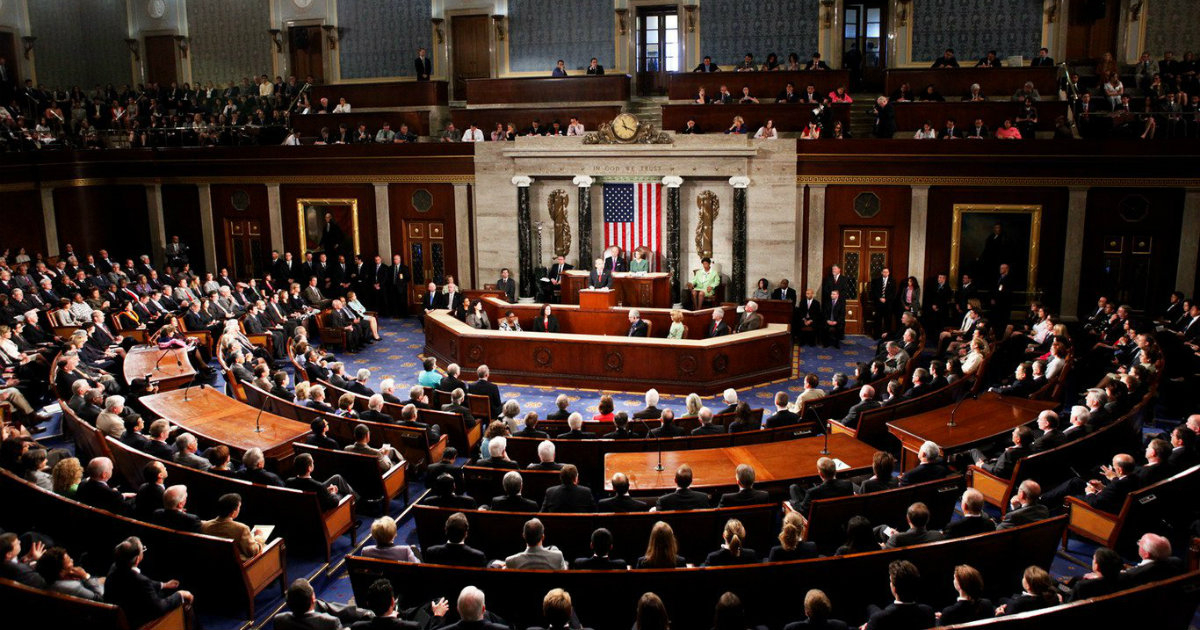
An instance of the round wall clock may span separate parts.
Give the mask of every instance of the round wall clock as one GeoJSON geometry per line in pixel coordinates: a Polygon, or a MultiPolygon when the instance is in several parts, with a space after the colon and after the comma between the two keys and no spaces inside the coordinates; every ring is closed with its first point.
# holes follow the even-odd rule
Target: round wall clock
{"type": "Polygon", "coordinates": [[[165,14],[167,9],[165,0],[149,0],[146,7],[146,11],[149,16],[154,19],[161,19],[165,14]]]}
{"type": "Polygon", "coordinates": [[[312,0],[293,0],[293,2],[298,8],[303,9],[307,9],[312,4],[312,0]]]}

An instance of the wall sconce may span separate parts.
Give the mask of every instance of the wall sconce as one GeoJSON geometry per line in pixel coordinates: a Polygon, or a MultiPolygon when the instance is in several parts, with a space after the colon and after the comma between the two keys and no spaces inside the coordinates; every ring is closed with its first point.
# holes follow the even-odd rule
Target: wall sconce
{"type": "Polygon", "coordinates": [[[281,53],[283,44],[282,35],[281,29],[269,29],[268,33],[277,50],[277,53],[281,53]]]}
{"type": "Polygon", "coordinates": [[[497,41],[504,41],[505,35],[503,24],[505,17],[504,15],[495,14],[491,16],[495,29],[497,41]]]}
{"type": "Polygon", "coordinates": [[[140,62],[139,43],[137,39],[130,38],[126,38],[124,41],[133,57],[135,62],[140,62]]]}
{"type": "Polygon", "coordinates": [[[323,24],[321,28],[324,30],[329,47],[330,50],[336,50],[340,35],[338,27],[328,24],[323,24]]]}
{"type": "Polygon", "coordinates": [[[831,29],[833,24],[835,0],[820,0],[820,3],[823,8],[823,28],[827,30],[831,29]]]}
{"type": "Polygon", "coordinates": [[[1056,21],[1060,6],[1057,0],[1054,3],[1045,9],[1046,21],[1048,24],[1052,24],[1056,21]]]}
{"type": "Polygon", "coordinates": [[[628,9],[624,8],[619,8],[614,10],[618,20],[618,26],[620,35],[626,35],[628,32],[628,26],[626,20],[628,13],[628,9]]]}
{"type": "Polygon", "coordinates": [[[1140,18],[1140,13],[1144,4],[1142,0],[1138,0],[1131,3],[1129,7],[1129,20],[1132,22],[1137,22],[1140,18]]]}
{"type": "Polygon", "coordinates": [[[912,0],[897,0],[897,7],[896,11],[897,21],[897,25],[903,27],[907,25],[908,17],[908,5],[911,4],[912,0]]]}
{"type": "Polygon", "coordinates": [[[182,58],[187,58],[190,47],[190,41],[188,37],[176,35],[175,40],[179,48],[182,58]]]}
{"type": "Polygon", "coordinates": [[[689,33],[695,32],[696,20],[696,12],[699,6],[692,4],[688,4],[683,7],[686,14],[686,26],[689,33]]]}
{"type": "Polygon", "coordinates": [[[443,27],[445,20],[441,18],[432,18],[431,22],[434,28],[437,40],[437,44],[440,45],[444,43],[445,39],[443,27]]]}
{"type": "Polygon", "coordinates": [[[34,48],[34,43],[36,42],[37,38],[33,36],[24,36],[20,39],[23,42],[24,46],[23,50],[25,59],[28,60],[30,57],[30,55],[34,48]]]}

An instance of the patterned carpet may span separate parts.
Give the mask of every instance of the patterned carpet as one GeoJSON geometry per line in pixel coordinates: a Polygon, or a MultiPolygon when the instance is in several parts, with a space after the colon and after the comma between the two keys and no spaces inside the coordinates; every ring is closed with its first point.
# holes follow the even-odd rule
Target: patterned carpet
{"type": "MultiPolygon", "coordinates": [[[[418,321],[414,319],[395,320],[381,319],[379,323],[382,341],[357,354],[342,356],[349,374],[365,367],[373,372],[368,386],[375,390],[379,380],[393,378],[402,398],[409,387],[416,384],[421,365],[424,336],[418,321]]],[[[833,375],[839,372],[851,375],[858,361],[868,361],[874,357],[874,341],[864,336],[851,335],[845,339],[840,350],[812,347],[793,347],[793,370],[790,378],[738,390],[740,400],[748,400],[752,407],[770,408],[776,391],[786,390],[793,399],[801,391],[804,375],[812,371],[820,376],[822,389],[830,389],[833,375]]],[[[610,390],[572,388],[568,389],[510,384],[497,380],[503,400],[516,399],[523,412],[536,411],[542,417],[556,409],[554,402],[559,393],[565,393],[571,401],[571,410],[596,414],[600,395],[613,394],[616,410],[635,411],[643,408],[643,392],[622,392],[610,390]],[[584,407],[577,406],[581,400],[584,407]]],[[[683,411],[685,395],[664,395],[660,407],[673,409],[678,414],[683,411]]],[[[719,396],[704,401],[710,407],[716,406],[719,396]]],[[[463,380],[469,382],[473,379],[473,374],[465,374],[463,380]]]]}

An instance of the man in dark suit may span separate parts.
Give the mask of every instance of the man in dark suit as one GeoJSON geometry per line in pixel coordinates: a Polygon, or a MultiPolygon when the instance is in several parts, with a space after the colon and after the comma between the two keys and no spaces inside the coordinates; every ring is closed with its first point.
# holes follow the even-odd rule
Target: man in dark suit
{"type": "Polygon", "coordinates": [[[636,419],[648,420],[655,419],[659,419],[664,412],[656,406],[660,401],[660,396],[656,389],[650,389],[645,394],[644,398],[646,406],[643,410],[637,412],[632,416],[636,419]]]}
{"type": "Polygon", "coordinates": [[[696,72],[719,72],[719,66],[712,62],[712,58],[709,56],[705,56],[700,64],[699,63],[693,71],[696,72]]]}
{"type": "Polygon", "coordinates": [[[852,280],[843,274],[840,265],[832,264],[830,274],[825,277],[822,287],[822,302],[827,304],[833,291],[837,291],[843,296],[847,296],[852,286],[852,280]]]}
{"type": "Polygon", "coordinates": [[[788,410],[789,398],[788,393],[784,391],[780,391],[775,394],[774,401],[776,408],[776,412],[769,418],[765,422],[765,428],[770,429],[797,424],[800,422],[800,417],[794,412],[788,410]]]}
{"type": "Polygon", "coordinates": [[[922,323],[927,331],[936,332],[940,331],[946,326],[949,319],[949,310],[953,301],[954,293],[949,284],[947,274],[938,273],[935,282],[926,282],[923,298],[924,314],[925,321],[922,323]]]}
{"type": "Polygon", "coordinates": [[[1038,428],[1041,432],[1040,436],[1031,445],[1033,452],[1037,453],[1055,448],[1067,442],[1068,438],[1063,432],[1058,429],[1058,416],[1053,410],[1045,410],[1038,415],[1037,424],[1038,428]]]}
{"type": "Polygon", "coordinates": [[[711,338],[723,336],[729,333],[729,327],[723,322],[724,312],[720,307],[713,310],[712,320],[706,328],[705,338],[711,338]]]}
{"type": "Polygon", "coordinates": [[[462,467],[455,465],[457,450],[455,447],[447,446],[443,452],[441,460],[428,466],[424,480],[427,487],[432,487],[436,479],[442,474],[449,474],[454,478],[456,487],[460,489],[463,487],[462,467]]]}
{"type": "Polygon", "coordinates": [[[473,428],[477,423],[472,411],[463,404],[466,395],[464,387],[457,387],[451,391],[451,402],[441,406],[440,410],[444,412],[455,413],[459,415],[463,419],[464,425],[467,429],[473,428]]]}
{"type": "Polygon", "coordinates": [[[187,495],[187,487],[182,485],[176,485],[167,488],[163,495],[163,507],[154,511],[150,521],[170,529],[195,533],[199,533],[201,529],[201,520],[197,516],[186,511],[187,495]]]}
{"type": "Polygon", "coordinates": [[[113,464],[111,460],[105,457],[98,457],[91,460],[86,467],[86,479],[78,485],[75,500],[90,506],[117,514],[127,514],[129,510],[129,505],[127,501],[133,495],[126,496],[108,485],[113,473],[113,464]]]}
{"type": "Polygon", "coordinates": [[[590,61],[589,65],[586,69],[586,75],[600,76],[604,75],[604,67],[598,63],[598,59],[594,57],[590,61]]]}
{"type": "Polygon", "coordinates": [[[722,508],[764,504],[769,502],[769,496],[767,491],[754,489],[756,475],[753,467],[747,464],[738,464],[735,473],[739,491],[732,493],[721,494],[717,507],[722,508]]]}
{"type": "Polygon", "coordinates": [[[560,471],[560,478],[561,484],[547,489],[542,507],[542,512],[565,513],[586,513],[595,511],[595,503],[589,488],[578,485],[578,470],[574,465],[566,464],[560,471]]]}
{"type": "Polygon", "coordinates": [[[795,305],[797,295],[795,290],[789,286],[789,280],[783,278],[780,282],[778,287],[771,292],[770,299],[775,300],[786,300],[795,305]]]}
{"type": "Polygon", "coordinates": [[[932,441],[925,441],[918,451],[918,466],[900,476],[900,486],[910,485],[944,478],[950,473],[942,461],[940,447],[932,441]]]}
{"type": "Polygon", "coordinates": [[[628,563],[622,559],[613,559],[609,557],[612,545],[612,534],[606,528],[597,528],[591,535],[590,545],[593,555],[589,557],[576,559],[570,565],[576,570],[622,570],[628,568],[628,563]]]}
{"type": "Polygon", "coordinates": [[[106,602],[119,606],[131,627],[140,627],[150,621],[158,618],[180,605],[191,606],[194,596],[188,591],[179,589],[179,580],[160,582],[145,576],[138,568],[144,557],[145,548],[137,537],[130,537],[118,544],[114,553],[114,562],[106,577],[104,598],[106,602]]]}
{"type": "Polygon", "coordinates": [[[666,409],[661,412],[660,419],[661,423],[659,427],[652,429],[648,432],[647,436],[651,438],[672,438],[686,435],[687,431],[684,428],[674,424],[674,413],[671,409],[666,409]]]}
{"type": "Polygon", "coordinates": [[[155,461],[143,467],[143,475],[146,480],[138,490],[134,498],[133,507],[133,515],[140,520],[149,522],[153,516],[155,511],[162,509],[164,505],[163,499],[166,489],[164,484],[167,474],[165,467],[161,462],[155,461]]]}
{"type": "Polygon", "coordinates": [[[566,263],[565,256],[556,256],[555,263],[549,267],[545,280],[539,280],[543,295],[542,302],[554,302],[554,291],[561,287],[561,281],[565,272],[573,269],[574,267],[566,263]]]}
{"type": "Polygon", "coordinates": [[[1054,67],[1054,59],[1048,55],[1048,48],[1040,48],[1036,57],[1031,60],[1031,67],[1054,67]]]}
{"type": "Polygon", "coordinates": [[[836,463],[830,457],[821,457],[816,464],[818,474],[821,479],[820,483],[806,490],[802,489],[799,484],[792,484],[789,488],[790,500],[784,503],[785,510],[795,511],[806,517],[813,501],[823,499],[854,495],[853,484],[848,480],[836,478],[836,463]]]}
{"type": "Polygon", "coordinates": [[[432,61],[428,58],[426,48],[420,48],[414,61],[414,68],[417,81],[429,81],[432,73],[432,61]]]}
{"type": "Polygon", "coordinates": [[[337,507],[344,495],[354,496],[357,501],[358,496],[350,486],[341,476],[336,474],[323,481],[319,481],[311,477],[314,466],[312,456],[306,452],[295,457],[293,467],[296,476],[287,480],[286,486],[295,489],[316,493],[320,505],[323,510],[327,511],[337,507]]]}
{"type": "Polygon", "coordinates": [[[1006,529],[1028,524],[1049,518],[1050,514],[1049,509],[1040,503],[1041,489],[1040,485],[1032,480],[1025,480],[1019,485],[1017,494],[1011,499],[1009,509],[1005,514],[1001,522],[997,525],[997,529],[1006,529]]]}
{"type": "Polygon", "coordinates": [[[502,402],[500,397],[499,388],[488,380],[490,371],[486,365],[480,365],[476,370],[477,380],[469,385],[466,393],[485,396],[489,399],[489,408],[488,417],[490,418],[498,416],[502,407],[502,402]]]}
{"type": "Polygon", "coordinates": [[[537,503],[522,496],[523,480],[519,472],[510,470],[502,479],[502,486],[505,494],[493,498],[487,508],[492,511],[525,512],[533,513],[538,511],[539,507],[537,503]]]}
{"type": "Polygon", "coordinates": [[[630,326],[627,332],[627,336],[632,337],[647,337],[649,332],[649,327],[647,323],[640,318],[640,312],[635,309],[630,309],[628,316],[630,326]]]}
{"type": "Polygon", "coordinates": [[[798,340],[802,345],[815,346],[819,337],[824,337],[822,332],[825,320],[821,302],[816,299],[814,289],[808,288],[805,292],[805,297],[800,303],[796,313],[794,328],[798,340]]]}
{"type": "Polygon", "coordinates": [[[631,439],[638,436],[628,428],[629,420],[628,413],[623,412],[617,412],[614,416],[614,430],[602,436],[602,439],[631,439]]]}
{"type": "Polygon", "coordinates": [[[510,469],[515,470],[519,468],[518,464],[507,457],[506,452],[507,438],[499,436],[490,439],[488,443],[488,450],[487,457],[482,457],[476,461],[473,465],[478,466],[502,469],[510,469]]]}
{"type": "Polygon", "coordinates": [[[629,484],[628,477],[623,473],[619,472],[614,474],[611,480],[614,496],[599,500],[597,507],[597,512],[614,513],[641,512],[648,510],[647,503],[628,496],[629,484]]]}
{"type": "Polygon", "coordinates": [[[711,505],[707,494],[689,489],[693,478],[692,469],[686,463],[677,469],[675,476],[676,490],[659,498],[656,502],[655,507],[656,511],[706,509],[711,505]]]}
{"type": "Polygon", "coordinates": [[[995,460],[991,461],[978,449],[971,450],[971,456],[976,465],[988,472],[1001,478],[1010,479],[1014,471],[1016,463],[1022,458],[1032,454],[1033,450],[1031,446],[1034,439],[1034,434],[1032,429],[1026,426],[1020,426],[1013,429],[1011,434],[1012,446],[1007,447],[995,460]]]}
{"type": "Polygon", "coordinates": [[[890,268],[884,267],[881,271],[880,276],[871,281],[870,295],[875,315],[876,337],[880,337],[884,331],[892,330],[895,326],[895,318],[897,311],[897,296],[899,292],[898,283],[890,277],[890,268]]]}
{"type": "Polygon", "coordinates": [[[845,323],[845,304],[841,297],[840,291],[834,290],[826,301],[825,310],[823,316],[824,320],[822,328],[823,336],[822,344],[824,348],[832,344],[834,348],[840,348],[840,341],[844,337],[845,323]]]}
{"type": "Polygon", "coordinates": [[[496,283],[496,289],[503,292],[506,296],[506,300],[510,303],[516,303],[517,299],[517,286],[514,279],[511,276],[511,271],[507,268],[503,268],[500,273],[500,277],[496,283]]]}
{"type": "Polygon", "coordinates": [[[932,628],[936,622],[933,608],[915,601],[922,587],[921,577],[916,566],[907,560],[897,560],[889,563],[889,575],[890,585],[895,601],[882,609],[872,605],[868,607],[869,620],[865,626],[868,630],[886,629],[932,628]]]}
{"type": "Polygon", "coordinates": [[[46,588],[46,580],[35,569],[36,563],[44,551],[44,545],[37,541],[31,543],[32,547],[26,554],[22,554],[21,539],[14,533],[9,533],[0,534],[0,577],[35,588],[46,588]]]}
{"type": "Polygon", "coordinates": [[[429,494],[423,499],[422,503],[429,506],[465,510],[477,510],[478,504],[474,498],[456,491],[454,478],[449,474],[442,474],[436,478],[429,494]]]}
{"type": "Polygon", "coordinates": [[[697,415],[701,425],[691,431],[691,435],[696,436],[720,434],[726,433],[726,427],[721,424],[715,424],[712,422],[713,418],[713,411],[707,407],[702,407],[697,415]]]}
{"type": "Polygon", "coordinates": [[[933,387],[929,383],[930,377],[928,371],[924,368],[917,368],[913,373],[912,380],[913,386],[901,396],[903,399],[908,400],[922,396],[933,391],[933,387]]]}
{"type": "Polygon", "coordinates": [[[426,563],[452,566],[471,567],[477,567],[481,568],[487,566],[487,559],[484,553],[469,546],[465,543],[469,530],[469,524],[465,515],[461,513],[456,513],[447,518],[444,529],[447,542],[444,544],[431,546],[425,550],[424,559],[426,563]]]}
{"type": "MultiPolygon", "coordinates": [[[[284,481],[275,473],[265,470],[265,458],[260,448],[250,448],[242,458],[244,468],[240,476],[244,480],[259,484],[277,487],[286,487],[284,481]]],[[[154,426],[152,423],[152,431],[154,426]]]]}
{"type": "Polygon", "coordinates": [[[1173,577],[1185,572],[1183,562],[1173,556],[1170,542],[1162,536],[1152,533],[1146,533],[1138,540],[1138,554],[1142,562],[1122,572],[1129,588],[1173,577]]]}
{"type": "Polygon", "coordinates": [[[1180,472],[1200,463],[1200,459],[1197,455],[1196,446],[1197,436],[1187,425],[1179,425],[1172,430],[1170,441],[1172,449],[1168,457],[1168,464],[1175,472],[1180,472]]]}
{"type": "Polygon", "coordinates": [[[559,434],[556,438],[561,439],[566,439],[581,440],[592,439],[596,436],[589,432],[583,431],[583,419],[581,414],[574,412],[568,418],[567,422],[569,430],[559,434]]]}
{"type": "Polygon", "coordinates": [[[885,525],[876,528],[876,532],[886,548],[898,548],[938,541],[944,538],[941,531],[928,529],[930,514],[928,507],[924,503],[918,502],[909,506],[905,517],[910,528],[905,531],[899,531],[885,525]]]}
{"type": "Polygon", "coordinates": [[[1009,265],[1002,262],[998,267],[999,271],[995,284],[988,297],[989,308],[988,313],[989,320],[999,329],[1003,329],[1009,322],[1012,305],[1014,287],[1009,265]]]}
{"type": "Polygon", "coordinates": [[[944,538],[949,539],[962,537],[994,531],[997,525],[990,517],[983,513],[984,503],[984,498],[981,492],[973,488],[968,488],[962,495],[961,502],[962,518],[951,522],[942,531],[944,538]]]}

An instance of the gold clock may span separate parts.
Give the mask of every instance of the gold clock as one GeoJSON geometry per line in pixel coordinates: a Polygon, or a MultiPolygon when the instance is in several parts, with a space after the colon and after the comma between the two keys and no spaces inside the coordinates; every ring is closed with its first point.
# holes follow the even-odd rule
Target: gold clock
{"type": "Polygon", "coordinates": [[[628,141],[632,139],[637,135],[639,123],[638,119],[634,115],[627,113],[621,113],[613,120],[612,127],[614,135],[620,140],[628,141]]]}

